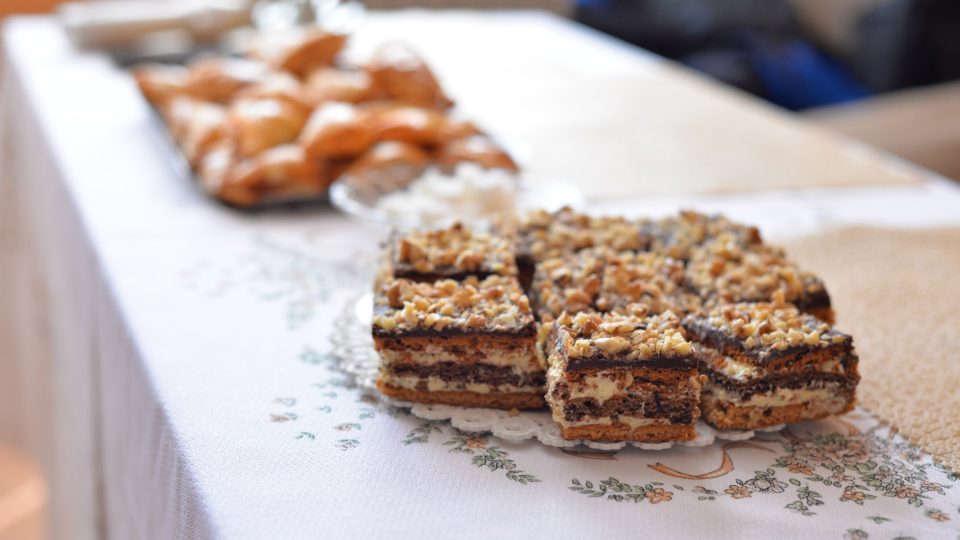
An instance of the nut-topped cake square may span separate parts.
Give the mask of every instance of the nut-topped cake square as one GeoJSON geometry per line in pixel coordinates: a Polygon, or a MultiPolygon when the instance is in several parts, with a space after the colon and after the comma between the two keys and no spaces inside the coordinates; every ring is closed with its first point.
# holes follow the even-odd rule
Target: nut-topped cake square
{"type": "Polygon", "coordinates": [[[649,314],[658,314],[669,310],[679,314],[685,312],[688,303],[683,297],[687,295],[684,285],[684,268],[682,262],[653,252],[634,252],[628,251],[607,255],[605,262],[599,296],[596,302],[598,310],[626,313],[636,313],[640,309],[649,314]]]}
{"type": "Polygon", "coordinates": [[[461,282],[447,279],[429,283],[397,278],[384,284],[375,294],[373,330],[374,343],[381,359],[378,387],[386,395],[400,400],[493,408],[538,408],[543,406],[544,364],[535,349],[537,331],[529,301],[514,276],[493,276],[482,279],[470,275],[461,282]]]}
{"type": "Polygon", "coordinates": [[[698,370],[698,356],[676,317],[668,313],[644,318],[627,315],[578,313],[574,315],[565,313],[556,320],[549,349],[546,398],[564,438],[598,441],[632,441],[655,442],[690,440],[696,437],[695,424],[700,415],[699,407],[701,380],[698,370]]]}
{"type": "Polygon", "coordinates": [[[575,313],[595,310],[595,303],[600,292],[605,254],[603,250],[592,249],[548,259],[538,264],[534,274],[530,292],[535,309],[540,320],[546,322],[554,320],[564,312],[575,313]]]}
{"type": "Polygon", "coordinates": [[[691,211],[682,211],[676,216],[670,216],[644,224],[644,229],[651,242],[650,250],[672,258],[687,261],[695,248],[722,235],[734,240],[736,244],[744,248],[763,244],[758,228],[735,222],[721,215],[707,215],[691,211]]]}
{"type": "Polygon", "coordinates": [[[595,217],[575,212],[567,207],[554,213],[539,211],[532,212],[520,223],[520,257],[533,262],[537,262],[589,248],[604,247],[617,251],[632,250],[637,251],[646,250],[650,243],[650,236],[645,232],[642,222],[628,220],[621,217],[595,217]]]}
{"type": "Polygon", "coordinates": [[[767,246],[742,247],[729,235],[723,235],[693,250],[686,272],[689,286],[709,303],[770,302],[776,293],[782,293],[785,300],[794,304],[801,310],[830,323],[834,320],[830,298],[822,281],[811,273],[803,271],[779,249],[767,246]]]}
{"type": "Polygon", "coordinates": [[[703,360],[702,369],[710,380],[703,392],[702,405],[706,421],[721,429],[750,429],[783,423],[822,418],[851,410],[855,403],[855,389],[859,380],[858,360],[851,337],[836,330],[826,323],[784,302],[782,294],[778,293],[773,303],[744,303],[719,306],[702,315],[690,316],[683,322],[686,328],[702,346],[703,360]]]}
{"type": "Polygon", "coordinates": [[[448,228],[433,230],[415,230],[402,234],[396,234],[391,242],[391,259],[394,276],[421,281],[433,281],[445,278],[460,279],[470,276],[483,278],[494,274],[516,276],[517,271],[512,240],[502,235],[474,231],[458,223],[448,228]]]}

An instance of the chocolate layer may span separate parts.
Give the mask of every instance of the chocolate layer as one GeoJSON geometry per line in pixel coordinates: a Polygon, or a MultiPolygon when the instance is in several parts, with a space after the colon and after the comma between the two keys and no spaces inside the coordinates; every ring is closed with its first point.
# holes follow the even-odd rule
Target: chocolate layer
{"type": "Polygon", "coordinates": [[[672,399],[667,395],[652,393],[647,399],[625,398],[614,398],[601,402],[590,399],[579,399],[566,403],[563,410],[564,418],[567,422],[581,422],[588,418],[601,418],[610,417],[614,419],[620,416],[631,416],[652,419],[664,419],[675,424],[688,424],[692,422],[694,414],[699,402],[699,398],[681,399],[672,399]]]}
{"type": "Polygon", "coordinates": [[[465,272],[455,268],[445,269],[438,269],[434,272],[426,273],[419,272],[408,265],[397,264],[394,268],[394,277],[399,278],[408,279],[412,281],[432,283],[442,279],[451,279],[457,281],[462,281],[470,276],[475,276],[480,279],[484,279],[495,274],[495,272],[484,270],[480,270],[472,272],[465,272]]]}
{"type": "MultiPolygon", "coordinates": [[[[800,356],[807,353],[821,353],[825,350],[831,351],[833,355],[849,357],[853,347],[852,339],[824,348],[807,345],[790,346],[782,350],[770,347],[760,346],[747,349],[741,339],[726,333],[714,327],[698,323],[695,319],[687,318],[683,323],[685,330],[694,336],[695,340],[708,347],[715,349],[726,355],[742,357],[754,365],[763,366],[773,361],[792,356],[800,356]]],[[[843,334],[831,330],[828,336],[843,334]]]]}
{"type": "Polygon", "coordinates": [[[690,355],[669,357],[665,356],[655,356],[643,359],[634,359],[600,356],[567,359],[566,371],[578,371],[594,369],[624,368],[629,369],[696,369],[700,362],[698,355],[692,354],[690,355]]]}
{"type": "Polygon", "coordinates": [[[517,373],[511,366],[495,366],[483,364],[471,364],[467,365],[450,362],[440,362],[432,365],[408,364],[392,364],[386,367],[387,372],[395,376],[414,376],[425,379],[431,377],[435,377],[446,381],[479,384],[487,384],[495,386],[503,384],[519,387],[530,386],[545,386],[545,374],[541,371],[535,372],[517,373]]]}
{"type": "Polygon", "coordinates": [[[809,372],[796,374],[792,373],[774,374],[760,379],[744,382],[735,381],[715,372],[707,372],[710,383],[740,397],[743,400],[747,400],[755,394],[762,394],[780,389],[819,389],[830,383],[839,383],[841,392],[853,392],[859,380],[859,375],[850,375],[829,373],[809,372]]]}
{"type": "Polygon", "coordinates": [[[378,327],[374,326],[371,334],[376,338],[391,339],[400,339],[406,337],[426,337],[435,338],[440,340],[453,337],[468,336],[506,338],[523,338],[535,336],[537,332],[536,325],[532,323],[523,327],[519,327],[515,330],[495,330],[446,327],[440,330],[420,328],[408,329],[402,329],[398,327],[388,331],[378,327]]]}

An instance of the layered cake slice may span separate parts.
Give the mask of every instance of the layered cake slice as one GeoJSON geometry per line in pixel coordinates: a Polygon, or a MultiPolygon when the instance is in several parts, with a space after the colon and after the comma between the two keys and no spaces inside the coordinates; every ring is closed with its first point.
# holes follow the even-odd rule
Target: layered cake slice
{"type": "Polygon", "coordinates": [[[514,252],[514,244],[508,236],[497,232],[489,233],[477,232],[458,223],[447,228],[434,230],[415,230],[402,234],[395,234],[389,245],[392,270],[396,277],[420,281],[434,281],[447,278],[459,280],[471,275],[482,278],[492,275],[518,275],[514,252]]]}
{"type": "Polygon", "coordinates": [[[830,298],[822,281],[811,273],[803,271],[779,249],[768,246],[752,246],[746,249],[730,235],[722,235],[693,250],[686,272],[688,285],[708,303],[770,302],[777,293],[782,294],[786,301],[796,305],[802,311],[808,313],[828,323],[832,323],[834,319],[830,298]]]}
{"type": "Polygon", "coordinates": [[[675,315],[669,313],[645,318],[614,314],[563,314],[555,323],[551,341],[546,398],[564,438],[597,441],[632,441],[657,442],[690,440],[696,438],[695,425],[700,415],[701,378],[698,373],[698,357],[675,315]]]}
{"type": "Polygon", "coordinates": [[[383,394],[404,401],[509,409],[543,408],[545,365],[535,348],[537,330],[528,299],[521,290],[516,277],[495,275],[481,279],[471,275],[460,282],[448,279],[428,283],[396,278],[383,284],[375,295],[373,334],[375,347],[381,359],[378,386],[383,394]]]}
{"type": "Polygon", "coordinates": [[[708,422],[719,429],[752,429],[784,423],[821,418],[850,411],[854,407],[856,386],[859,380],[858,359],[850,336],[833,329],[826,323],[784,302],[780,293],[773,303],[743,303],[718,307],[705,314],[687,317],[684,324],[691,336],[701,344],[704,358],[701,369],[709,377],[702,396],[701,407],[708,422]]]}

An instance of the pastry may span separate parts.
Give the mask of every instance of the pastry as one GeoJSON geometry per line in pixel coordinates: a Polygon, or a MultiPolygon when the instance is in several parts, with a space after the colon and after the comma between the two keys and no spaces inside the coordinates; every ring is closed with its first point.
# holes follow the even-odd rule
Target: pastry
{"type": "Polygon", "coordinates": [[[197,99],[204,101],[222,103],[228,103],[238,91],[263,79],[268,69],[263,63],[239,58],[206,57],[195,61],[188,66],[188,73],[185,84],[186,93],[197,99]]]}
{"type": "Polygon", "coordinates": [[[547,401],[564,438],[606,442],[623,441],[659,442],[691,440],[696,438],[695,425],[700,415],[699,407],[701,380],[698,370],[698,357],[677,318],[671,313],[644,318],[617,314],[593,314],[581,312],[574,315],[566,313],[556,320],[548,346],[547,401]]]}
{"type": "Polygon", "coordinates": [[[703,389],[702,402],[704,418],[719,429],[754,429],[784,423],[821,418],[850,411],[855,404],[855,389],[859,380],[858,360],[851,337],[810,315],[802,313],[794,306],[784,302],[782,293],[778,293],[773,303],[739,303],[717,307],[704,314],[689,316],[683,324],[702,346],[703,372],[710,379],[703,389]]]}
{"type": "Polygon", "coordinates": [[[816,316],[829,323],[834,322],[830,298],[821,280],[811,273],[803,271],[794,263],[788,260],[782,250],[764,245],[745,247],[738,243],[732,235],[724,233],[698,247],[692,249],[686,272],[689,287],[709,303],[763,302],[772,300],[775,293],[780,292],[788,302],[794,303],[802,310],[816,316]]]}
{"type": "Polygon", "coordinates": [[[349,70],[330,67],[324,67],[313,72],[304,80],[303,91],[305,99],[313,106],[318,106],[331,101],[343,102],[356,104],[374,99],[378,96],[378,91],[370,74],[362,70],[349,70]]]}
{"type": "Polygon", "coordinates": [[[319,68],[333,65],[335,59],[346,43],[346,36],[324,31],[318,28],[301,31],[270,32],[258,35],[249,53],[252,57],[262,60],[274,69],[289,72],[302,79],[319,68]]]}
{"type": "Polygon", "coordinates": [[[377,290],[374,303],[373,339],[381,360],[377,386],[386,396],[405,401],[507,409],[543,408],[545,366],[536,352],[536,327],[529,303],[514,276],[492,275],[482,279],[472,275],[459,282],[449,279],[432,282],[417,282],[396,277],[377,290]]]}
{"type": "Polygon", "coordinates": [[[518,173],[519,168],[511,156],[491,139],[484,135],[474,135],[464,138],[457,138],[450,140],[441,146],[437,154],[437,163],[442,170],[452,173],[458,164],[464,162],[475,163],[485,168],[500,168],[518,173]]]}
{"type": "Polygon", "coordinates": [[[230,105],[226,122],[226,135],[233,141],[237,155],[242,158],[251,157],[269,148],[295,141],[301,132],[307,120],[307,113],[300,107],[284,99],[263,98],[238,100],[230,105]]]}
{"type": "Polygon", "coordinates": [[[471,276],[482,278],[492,275],[516,276],[518,272],[513,252],[513,242],[499,235],[473,231],[459,223],[448,228],[435,230],[415,230],[407,233],[395,235],[390,246],[392,269],[396,277],[429,282],[444,278],[461,279],[471,276]]]}
{"type": "Polygon", "coordinates": [[[330,183],[322,163],[310,158],[300,146],[290,144],[273,147],[250,158],[237,162],[221,177],[218,183],[205,184],[214,189],[214,193],[224,201],[239,207],[248,207],[268,201],[287,201],[321,196],[330,183]]]}
{"type": "Polygon", "coordinates": [[[365,67],[372,77],[374,84],[393,100],[415,106],[443,109],[449,108],[453,103],[444,93],[432,71],[415,51],[400,43],[390,43],[379,48],[365,67]]]}
{"type": "Polygon", "coordinates": [[[299,139],[300,143],[312,157],[327,159],[355,157],[365,152],[376,140],[373,129],[358,112],[354,106],[346,103],[329,102],[316,109],[311,115],[299,139]]]}

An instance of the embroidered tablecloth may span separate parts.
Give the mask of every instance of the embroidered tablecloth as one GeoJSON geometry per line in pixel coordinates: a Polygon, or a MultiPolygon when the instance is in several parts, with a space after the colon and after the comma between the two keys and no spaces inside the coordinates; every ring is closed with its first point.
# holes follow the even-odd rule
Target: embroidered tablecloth
{"type": "MultiPolygon", "coordinates": [[[[631,537],[642,536],[887,538],[902,537],[956,537],[960,528],[960,479],[862,410],[828,421],[799,424],[749,440],[659,452],[562,450],[532,442],[516,444],[422,420],[361,394],[338,369],[331,354],[330,335],[345,303],[368,284],[369,258],[386,231],[349,220],[329,209],[244,214],[217,206],[172,172],[146,107],[129,78],[98,56],[73,53],[52,20],[16,18],[5,27],[4,126],[12,150],[4,156],[4,182],[11,180],[31,258],[14,260],[44,295],[16,294],[21,354],[0,363],[0,376],[21,380],[17,403],[0,402],[21,412],[18,442],[38,457],[53,483],[54,534],[62,538],[304,538],[362,536],[415,537],[631,537]],[[40,341],[30,339],[47,318],[50,330],[40,341]]],[[[727,212],[734,218],[757,223],[772,241],[845,224],[922,227],[960,222],[960,192],[948,183],[868,153],[869,168],[915,179],[913,185],[650,199],[641,196],[592,206],[594,210],[658,216],[684,207],[727,212]]],[[[481,36],[478,29],[517,25],[584,58],[582,78],[591,78],[589,49],[628,51],[545,15],[418,14],[374,15],[370,28],[409,24],[420,31],[481,36]]],[[[590,139],[590,130],[569,130],[571,141],[590,139]]],[[[532,157],[533,164],[552,162],[543,152],[532,157]]]]}

